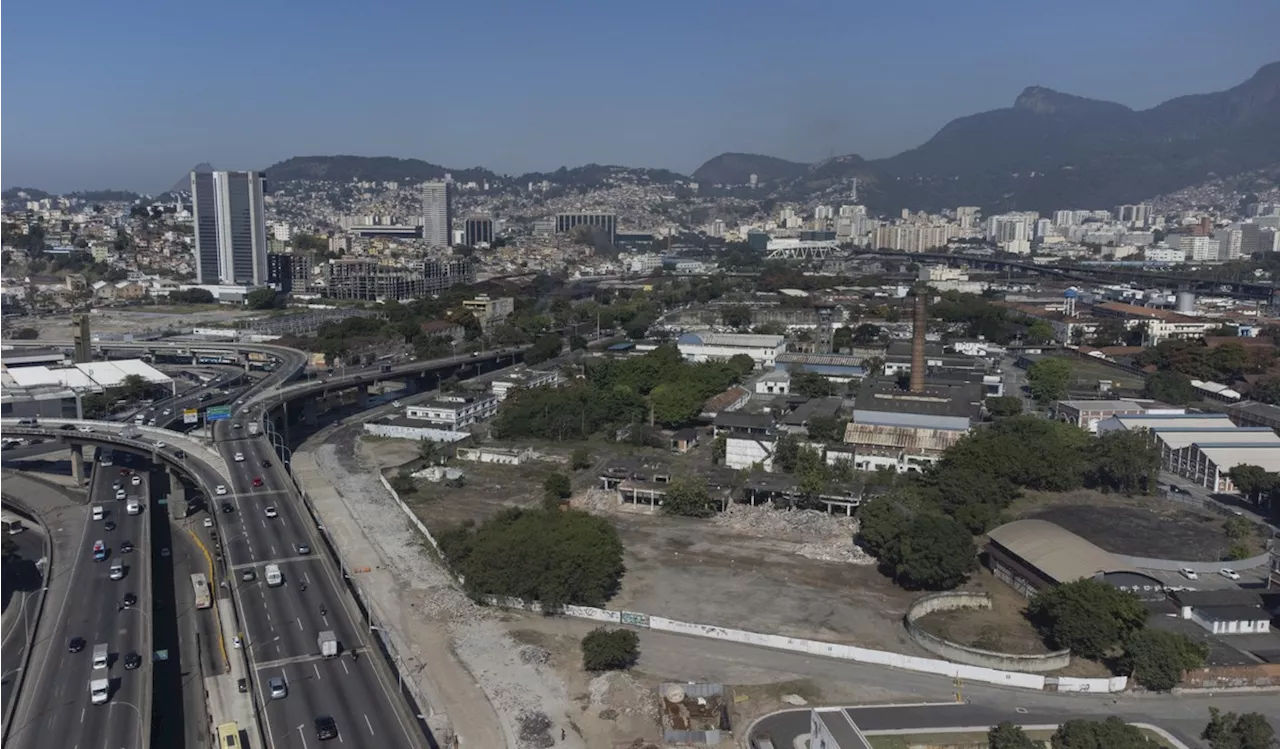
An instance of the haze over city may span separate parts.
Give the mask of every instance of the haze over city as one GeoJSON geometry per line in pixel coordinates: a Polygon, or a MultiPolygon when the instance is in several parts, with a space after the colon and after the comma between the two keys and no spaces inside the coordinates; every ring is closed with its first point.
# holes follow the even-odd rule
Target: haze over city
{"type": "Polygon", "coordinates": [[[717,153],[743,150],[807,162],[846,152],[881,158],[920,144],[954,117],[1009,105],[1022,89],[1033,84],[1142,109],[1181,94],[1225,89],[1280,56],[1274,30],[1280,22],[1280,4],[1263,0],[1208,5],[1191,1],[1135,3],[1118,12],[1114,3],[1095,1],[1034,8],[1012,2],[989,2],[976,9],[951,4],[743,3],[470,3],[221,2],[215,9],[144,1],[126,9],[80,0],[9,5],[5,13],[3,183],[60,191],[113,188],[157,193],[198,162],[222,168],[260,169],[291,156],[345,154],[412,157],[457,167],[480,165],[511,175],[591,162],[667,168],[686,174],[717,153]]]}

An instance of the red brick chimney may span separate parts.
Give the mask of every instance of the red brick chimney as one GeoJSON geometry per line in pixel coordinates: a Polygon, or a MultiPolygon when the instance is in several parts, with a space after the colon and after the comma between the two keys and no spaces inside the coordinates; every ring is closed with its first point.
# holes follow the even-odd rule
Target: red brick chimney
{"type": "Polygon", "coordinates": [[[925,353],[926,331],[928,320],[926,290],[922,288],[917,288],[915,294],[915,308],[914,313],[909,388],[912,393],[923,393],[925,386],[926,357],[925,353]]]}

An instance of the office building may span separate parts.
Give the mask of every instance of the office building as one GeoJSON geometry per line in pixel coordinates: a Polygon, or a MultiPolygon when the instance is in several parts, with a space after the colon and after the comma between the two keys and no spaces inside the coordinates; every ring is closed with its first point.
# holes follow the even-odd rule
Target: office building
{"type": "Polygon", "coordinates": [[[261,172],[191,172],[191,186],[195,249],[196,282],[201,285],[232,285],[261,286],[267,281],[267,236],[264,205],[265,177],[261,172]]]}
{"type": "Polygon", "coordinates": [[[593,227],[601,230],[607,235],[610,245],[615,242],[617,230],[617,215],[610,213],[587,213],[577,214],[563,213],[556,216],[555,232],[563,234],[570,232],[580,226],[593,227]]]}
{"type": "Polygon", "coordinates": [[[269,253],[267,259],[267,283],[275,288],[279,292],[287,294],[293,291],[293,265],[291,260],[292,256],[284,253],[269,253]]]}
{"type": "Polygon", "coordinates": [[[448,247],[452,245],[452,201],[453,183],[447,180],[425,182],[422,186],[422,238],[432,246],[448,247]]]}
{"type": "Polygon", "coordinates": [[[464,226],[464,244],[473,248],[483,244],[488,246],[494,242],[494,222],[490,217],[474,216],[466,219],[464,226]]]}
{"type": "Polygon", "coordinates": [[[1144,226],[1149,222],[1151,209],[1149,205],[1145,204],[1138,204],[1136,205],[1121,205],[1116,208],[1116,217],[1119,222],[1124,224],[1144,226]]]}
{"type": "Polygon", "coordinates": [[[323,295],[329,298],[344,299],[357,299],[373,301],[390,299],[405,300],[430,296],[454,285],[475,283],[475,268],[469,259],[427,259],[417,266],[397,266],[381,265],[372,260],[351,258],[330,261],[323,295]]]}

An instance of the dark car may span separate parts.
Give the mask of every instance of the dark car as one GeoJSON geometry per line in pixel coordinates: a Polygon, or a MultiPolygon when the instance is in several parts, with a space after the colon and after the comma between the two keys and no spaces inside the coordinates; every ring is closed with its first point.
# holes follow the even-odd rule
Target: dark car
{"type": "Polygon", "coordinates": [[[129,553],[133,551],[134,547],[131,541],[125,540],[120,543],[119,550],[122,553],[129,553]]]}
{"type": "Polygon", "coordinates": [[[264,467],[271,467],[271,461],[267,459],[263,459],[261,462],[261,466],[264,467]]]}
{"type": "Polygon", "coordinates": [[[224,513],[230,513],[234,511],[233,505],[229,502],[223,502],[221,506],[221,511],[224,513]]]}
{"type": "Polygon", "coordinates": [[[111,531],[115,530],[117,526],[115,522],[110,520],[106,520],[104,524],[104,529],[107,531],[111,531]]]}
{"type": "Polygon", "coordinates": [[[73,424],[65,424],[60,427],[61,430],[73,430],[77,427],[73,424]]]}
{"type": "Polygon", "coordinates": [[[135,651],[130,651],[124,656],[123,663],[125,670],[133,670],[138,668],[142,662],[141,656],[135,651]]]}
{"type": "Polygon", "coordinates": [[[133,593],[125,593],[123,600],[123,605],[126,607],[131,607],[137,604],[137,596],[133,593]]]}
{"type": "Polygon", "coordinates": [[[180,458],[185,458],[185,452],[180,449],[176,449],[173,453],[175,457],[180,458]]]}
{"type": "Polygon", "coordinates": [[[316,731],[317,739],[322,740],[329,740],[338,736],[338,732],[335,720],[329,716],[318,716],[314,722],[316,731]]]}
{"type": "Polygon", "coordinates": [[[85,639],[79,636],[70,638],[68,645],[69,652],[73,653],[77,653],[83,650],[86,644],[85,639]]]}

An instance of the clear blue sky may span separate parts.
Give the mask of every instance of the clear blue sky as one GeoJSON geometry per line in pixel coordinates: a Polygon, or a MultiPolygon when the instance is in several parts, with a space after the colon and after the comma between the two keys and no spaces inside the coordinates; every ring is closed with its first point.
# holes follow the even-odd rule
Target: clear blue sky
{"type": "Polygon", "coordinates": [[[59,0],[5,4],[2,53],[3,133],[0,182],[62,191],[111,187],[150,191],[166,189],[199,161],[230,169],[260,169],[289,156],[339,153],[421,158],[451,167],[480,165],[511,174],[590,162],[666,167],[686,173],[721,151],[749,151],[805,161],[851,152],[878,158],[918,145],[953,117],[1009,105],[1024,87],[1035,84],[1144,109],[1176,95],[1228,88],[1280,56],[1280,3],[1275,0],[1081,0],[1053,3],[1004,0],[903,2],[703,0],[493,2],[484,0],[221,0],[210,2],[59,0]]]}

